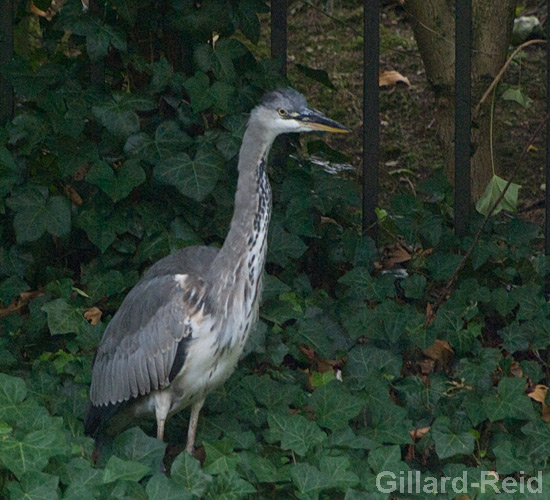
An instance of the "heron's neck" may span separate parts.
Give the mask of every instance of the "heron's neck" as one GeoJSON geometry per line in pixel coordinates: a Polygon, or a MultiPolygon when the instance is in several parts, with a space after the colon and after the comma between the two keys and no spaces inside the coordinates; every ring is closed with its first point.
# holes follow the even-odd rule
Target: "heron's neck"
{"type": "Polygon", "coordinates": [[[255,292],[263,270],[267,246],[266,237],[271,211],[271,191],[266,171],[267,156],[273,140],[261,127],[251,120],[244,135],[239,155],[238,169],[239,173],[234,209],[229,231],[224,243],[211,268],[211,274],[216,294],[230,294],[237,281],[246,279],[255,292]]]}

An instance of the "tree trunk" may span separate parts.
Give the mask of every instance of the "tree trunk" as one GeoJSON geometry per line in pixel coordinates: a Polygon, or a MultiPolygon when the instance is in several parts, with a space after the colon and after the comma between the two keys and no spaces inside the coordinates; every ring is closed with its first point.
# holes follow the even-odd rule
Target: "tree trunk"
{"type": "MultiPolygon", "coordinates": [[[[425,68],[428,81],[435,94],[437,113],[436,117],[438,134],[447,159],[449,179],[454,180],[454,78],[455,48],[454,44],[455,28],[454,0],[405,0],[405,7],[410,16],[414,33],[425,68]]],[[[476,105],[505,62],[510,41],[517,0],[472,0],[473,4],[472,98],[472,103],[476,105]]],[[[473,117],[474,121],[472,129],[472,146],[471,191],[475,202],[481,196],[492,176],[489,141],[490,133],[490,99],[482,106],[478,116],[473,117]]]]}

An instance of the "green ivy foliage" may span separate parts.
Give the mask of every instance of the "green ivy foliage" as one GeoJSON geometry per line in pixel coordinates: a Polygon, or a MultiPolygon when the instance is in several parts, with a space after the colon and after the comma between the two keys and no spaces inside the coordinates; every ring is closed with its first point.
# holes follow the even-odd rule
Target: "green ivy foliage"
{"type": "MultiPolygon", "coordinates": [[[[110,454],[97,466],[91,459],[93,442],[82,434],[94,350],[109,319],[146,267],[173,250],[192,244],[222,244],[232,212],[237,155],[248,112],[265,89],[282,85],[275,62],[256,59],[250,49],[260,38],[258,14],[268,10],[262,1],[113,0],[92,13],[82,11],[80,0],[68,0],[52,21],[28,17],[22,4],[17,13],[17,55],[2,71],[14,85],[18,103],[16,117],[0,129],[0,497],[13,500],[321,499],[456,498],[452,492],[387,494],[376,487],[378,474],[417,474],[421,481],[466,473],[472,483],[491,470],[515,479],[542,471],[543,487],[549,488],[550,432],[542,403],[528,396],[537,384],[549,386],[550,311],[543,290],[550,263],[538,251],[542,233],[537,225],[502,214],[489,222],[450,296],[428,326],[424,315],[454,271],[471,240],[460,241],[452,234],[450,189],[438,175],[417,188],[420,195],[396,194],[381,225],[382,243],[398,244],[409,256],[395,268],[358,229],[360,201],[354,184],[296,157],[271,172],[275,198],[261,319],[237,371],[218,392],[209,396],[199,424],[198,441],[205,453],[202,463],[182,451],[187,413],[172,417],[167,428],[168,447],[152,437],[152,427],[131,428],[116,438],[110,454]],[[163,458],[170,474],[160,473],[163,458]]],[[[464,493],[470,498],[496,499],[496,492],[469,485],[464,493]]],[[[317,140],[307,143],[308,153],[328,150],[317,140]]],[[[517,493],[511,499],[539,498],[517,493]]]]}

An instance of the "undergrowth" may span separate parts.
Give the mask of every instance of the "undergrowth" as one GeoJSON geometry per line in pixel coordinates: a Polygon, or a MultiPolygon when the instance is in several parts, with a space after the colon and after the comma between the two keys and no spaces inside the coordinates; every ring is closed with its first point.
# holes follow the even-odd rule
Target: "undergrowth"
{"type": "MultiPolygon", "coordinates": [[[[264,90],[281,85],[274,62],[256,59],[245,45],[230,36],[237,30],[254,43],[260,37],[257,13],[266,7],[254,0],[204,2],[200,9],[193,4],[161,2],[166,12],[145,0],[132,4],[119,0],[107,5],[99,18],[81,12],[80,1],[69,0],[54,19],[34,26],[21,10],[17,32],[21,38],[39,35],[40,47],[19,43],[17,57],[2,70],[13,82],[18,100],[16,117],[0,129],[0,371],[0,497],[12,500],[179,499],[323,499],[456,498],[451,490],[414,491],[434,478],[468,476],[465,498],[493,499],[496,491],[473,485],[489,470],[499,474],[495,487],[504,488],[506,478],[522,481],[541,473],[541,488],[549,488],[550,416],[545,400],[549,377],[550,318],[544,289],[549,260],[540,254],[541,228],[504,212],[491,218],[451,291],[430,323],[425,321],[473,238],[458,239],[453,233],[451,189],[439,174],[416,187],[417,196],[407,192],[395,195],[380,224],[380,245],[360,234],[359,198],[354,181],[329,173],[301,156],[304,150],[338,162],[342,159],[316,139],[295,150],[285,167],[271,171],[275,199],[261,317],[237,371],[218,392],[209,396],[200,420],[197,440],[199,461],[182,451],[187,419],[185,411],[170,420],[167,430],[168,447],[152,437],[153,426],[134,427],[117,437],[110,455],[97,465],[92,462],[93,441],[83,435],[82,419],[87,404],[93,354],[105,327],[125,295],[151,263],[175,249],[192,244],[222,244],[232,211],[237,155],[248,112],[264,90]],[[106,87],[90,84],[90,66],[105,60],[106,87]],[[391,476],[406,479],[403,493],[386,491],[391,476]],[[185,54],[172,55],[173,39],[186,41],[185,54]],[[210,36],[213,31],[220,35],[213,48],[210,36]],[[160,473],[163,457],[169,473],[160,473]]],[[[508,499],[539,498],[519,490],[508,499]]],[[[482,223],[474,217],[473,231],[482,223]]]]}

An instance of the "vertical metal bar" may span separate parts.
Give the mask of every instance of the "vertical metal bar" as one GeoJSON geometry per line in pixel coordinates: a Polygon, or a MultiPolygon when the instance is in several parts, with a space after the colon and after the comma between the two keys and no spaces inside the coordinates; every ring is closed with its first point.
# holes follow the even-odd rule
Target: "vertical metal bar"
{"type": "MultiPolygon", "coordinates": [[[[545,208],[545,254],[550,256],[550,124],[548,120],[546,123],[546,173],[545,208]]],[[[546,26],[547,48],[546,79],[546,109],[547,119],[550,114],[550,0],[547,0],[547,17],[546,26]]]]}
{"type": "Polygon", "coordinates": [[[379,161],[379,32],[380,4],[379,0],[364,0],[364,50],[363,73],[363,150],[362,223],[363,233],[376,239],[377,233],[377,216],[375,210],[378,205],[379,161]]]}
{"type": "MultiPolygon", "coordinates": [[[[103,58],[101,60],[90,62],[90,82],[92,85],[102,89],[104,88],[105,78],[105,64],[103,58]]],[[[92,16],[102,19],[103,15],[103,8],[104,8],[102,0],[89,0],[89,11],[92,16]]]]}
{"type": "MultiPolygon", "coordinates": [[[[280,64],[279,70],[282,76],[286,78],[287,64],[286,66],[287,56],[287,0],[271,0],[271,57],[278,60],[280,64]]],[[[285,168],[286,162],[288,155],[288,141],[286,136],[279,136],[276,140],[273,149],[273,165],[277,168],[285,168]]]]}
{"type": "MultiPolygon", "coordinates": [[[[104,60],[102,57],[100,60],[94,61],[89,60],[90,82],[91,86],[103,91],[105,88],[105,65],[104,60]]],[[[89,0],[89,14],[101,20],[103,11],[103,0],[89,0]]],[[[98,122],[94,120],[92,120],[89,127],[89,136],[92,141],[99,144],[101,137],[101,128],[98,122]]]]}
{"type": "MultiPolygon", "coordinates": [[[[6,63],[13,57],[14,41],[13,23],[14,7],[13,0],[2,0],[0,3],[0,65],[6,63]]],[[[13,117],[14,109],[14,102],[13,87],[3,75],[0,71],[0,125],[13,117]]]]}
{"type": "Polygon", "coordinates": [[[271,57],[280,60],[281,66],[281,75],[286,76],[287,44],[287,0],[271,0],[271,57]]]}
{"type": "Polygon", "coordinates": [[[462,236],[466,233],[470,210],[471,196],[470,190],[471,124],[471,62],[472,40],[472,0],[461,0],[456,3],[455,54],[455,204],[454,209],[455,235],[462,236]]]}

